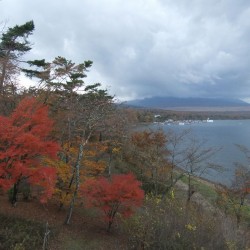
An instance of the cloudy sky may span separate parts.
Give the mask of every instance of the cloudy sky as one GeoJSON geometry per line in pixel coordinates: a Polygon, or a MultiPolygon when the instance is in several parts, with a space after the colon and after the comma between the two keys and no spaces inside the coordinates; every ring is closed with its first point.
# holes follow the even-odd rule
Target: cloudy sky
{"type": "Polygon", "coordinates": [[[89,60],[94,62],[85,83],[99,82],[113,94],[121,100],[126,100],[154,96],[201,97],[225,97],[246,99],[250,100],[250,0],[119,0],[0,0],[0,21],[7,22],[7,27],[23,24],[28,21],[34,20],[36,30],[32,36],[33,50],[26,56],[30,59],[44,59],[51,60],[59,55],[78,63],[89,60]]]}

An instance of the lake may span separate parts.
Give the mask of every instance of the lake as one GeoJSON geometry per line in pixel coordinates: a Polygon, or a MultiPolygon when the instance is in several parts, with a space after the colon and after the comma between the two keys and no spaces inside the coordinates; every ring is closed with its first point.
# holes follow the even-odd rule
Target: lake
{"type": "Polygon", "coordinates": [[[250,120],[214,120],[214,122],[208,122],[194,123],[182,125],[172,124],[153,124],[151,127],[155,129],[160,127],[165,131],[172,130],[178,133],[183,131],[187,129],[191,129],[193,135],[201,140],[206,140],[205,147],[212,147],[221,148],[213,157],[213,162],[222,165],[225,169],[223,173],[219,173],[213,170],[209,171],[209,173],[203,176],[203,177],[215,182],[218,182],[226,185],[230,185],[234,177],[235,165],[236,162],[247,164],[247,160],[243,153],[234,145],[238,144],[243,145],[250,149],[250,120]]]}

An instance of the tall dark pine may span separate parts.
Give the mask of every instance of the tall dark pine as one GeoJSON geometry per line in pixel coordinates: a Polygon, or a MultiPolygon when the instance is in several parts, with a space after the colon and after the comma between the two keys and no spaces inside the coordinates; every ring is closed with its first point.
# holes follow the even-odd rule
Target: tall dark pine
{"type": "Polygon", "coordinates": [[[19,73],[19,64],[22,56],[31,49],[30,43],[28,40],[29,35],[31,35],[34,29],[34,25],[33,21],[29,21],[22,25],[17,25],[12,28],[8,28],[7,32],[3,33],[0,39],[0,94],[4,96],[5,86],[12,83],[12,80],[15,75],[19,73]]]}

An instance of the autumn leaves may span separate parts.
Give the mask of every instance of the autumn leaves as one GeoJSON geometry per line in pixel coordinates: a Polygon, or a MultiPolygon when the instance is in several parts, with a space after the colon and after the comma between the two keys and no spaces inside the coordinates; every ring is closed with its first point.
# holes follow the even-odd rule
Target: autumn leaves
{"type": "Polygon", "coordinates": [[[113,175],[110,179],[103,177],[96,177],[104,174],[107,163],[103,159],[102,155],[108,152],[108,144],[96,141],[83,144],[82,141],[78,141],[79,136],[73,139],[69,145],[63,143],[61,146],[51,137],[51,133],[53,126],[53,122],[49,115],[48,107],[32,97],[27,97],[22,100],[17,107],[9,117],[0,116],[0,188],[5,191],[12,189],[12,193],[11,201],[14,206],[16,204],[20,185],[24,183],[32,188],[42,203],[47,202],[51,198],[62,205],[71,205],[73,198],[76,199],[79,194],[89,206],[93,206],[103,210],[105,219],[108,221],[108,231],[110,229],[115,217],[118,212],[125,217],[132,214],[133,208],[142,204],[144,193],[140,187],[140,182],[136,180],[132,174],[127,174],[113,175]],[[77,145],[82,145],[83,155],[79,160],[79,151],[77,145]],[[79,164],[78,168],[73,164],[79,164]]]}
{"type": "Polygon", "coordinates": [[[130,173],[131,174],[126,174],[114,175],[109,179],[102,177],[95,179],[88,179],[84,184],[81,189],[81,193],[84,198],[88,207],[95,207],[103,211],[105,220],[108,222],[108,226],[107,230],[110,231],[112,225],[117,214],[118,213],[124,217],[130,216],[133,212],[133,208],[141,206],[143,201],[144,195],[144,191],[140,188],[141,182],[137,181],[134,175],[130,173]]]}
{"type": "Polygon", "coordinates": [[[16,204],[19,185],[24,180],[29,182],[30,184],[42,187],[42,191],[40,193],[40,198],[41,202],[46,202],[46,200],[52,196],[56,179],[56,169],[43,165],[43,157],[48,157],[55,158],[59,149],[59,145],[48,137],[51,131],[53,123],[51,119],[48,116],[48,109],[46,106],[42,105],[33,98],[25,98],[9,117],[0,116],[0,185],[5,191],[9,189],[13,186],[14,190],[12,200],[13,205],[16,204]]]}

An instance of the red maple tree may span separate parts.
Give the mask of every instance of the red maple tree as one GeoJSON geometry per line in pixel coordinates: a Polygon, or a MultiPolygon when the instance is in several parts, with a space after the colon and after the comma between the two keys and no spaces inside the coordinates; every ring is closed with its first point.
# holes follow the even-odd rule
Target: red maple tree
{"type": "Polygon", "coordinates": [[[144,191],[140,188],[141,184],[135,177],[133,174],[129,173],[130,174],[124,174],[114,175],[109,179],[102,177],[95,179],[90,179],[85,182],[81,189],[81,193],[86,200],[87,204],[86,205],[90,207],[96,207],[100,209],[104,212],[105,218],[108,222],[108,230],[109,232],[112,224],[113,224],[116,214],[119,213],[124,217],[130,216],[133,212],[133,208],[141,206],[144,198],[144,191]]]}
{"type": "Polygon", "coordinates": [[[52,195],[54,186],[56,179],[56,169],[43,165],[43,157],[50,157],[55,158],[59,149],[59,145],[50,139],[49,135],[53,125],[53,121],[48,116],[48,109],[45,105],[41,104],[34,98],[24,98],[9,117],[0,116],[0,188],[7,190],[13,186],[13,192],[12,203],[15,204],[17,200],[17,195],[19,184],[25,180],[32,184],[34,184],[42,187],[42,194],[40,198],[40,202],[44,202],[52,195]]]}

